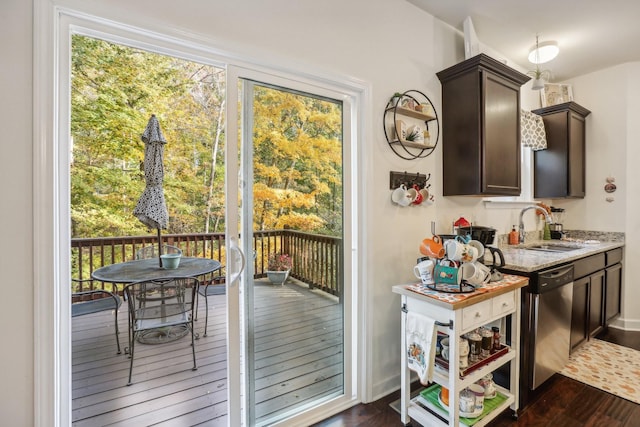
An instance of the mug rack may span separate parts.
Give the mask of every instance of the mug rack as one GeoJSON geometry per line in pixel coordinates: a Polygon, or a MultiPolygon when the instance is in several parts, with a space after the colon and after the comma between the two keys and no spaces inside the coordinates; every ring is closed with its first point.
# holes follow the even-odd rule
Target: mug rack
{"type": "Polygon", "coordinates": [[[390,189],[392,190],[398,188],[400,185],[405,184],[405,186],[410,187],[416,184],[421,188],[429,188],[432,184],[427,184],[430,179],[431,174],[409,173],[405,171],[404,172],[400,172],[390,171],[390,189]]]}

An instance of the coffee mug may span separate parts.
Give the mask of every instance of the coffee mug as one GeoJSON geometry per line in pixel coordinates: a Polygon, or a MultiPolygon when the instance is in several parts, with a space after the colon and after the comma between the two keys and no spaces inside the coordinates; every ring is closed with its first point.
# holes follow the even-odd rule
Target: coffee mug
{"type": "Polygon", "coordinates": [[[404,207],[408,206],[412,201],[408,195],[406,185],[402,184],[392,192],[391,197],[392,201],[397,204],[404,207]]]}
{"type": "Polygon", "coordinates": [[[470,413],[475,412],[475,395],[467,388],[460,393],[459,408],[461,412],[470,413]]]}
{"type": "Polygon", "coordinates": [[[442,260],[444,261],[438,264],[434,267],[434,272],[433,276],[436,283],[444,284],[448,284],[459,285],[462,279],[461,271],[457,268],[453,262],[449,260],[442,260]]]}
{"type": "Polygon", "coordinates": [[[448,240],[445,244],[445,248],[446,254],[448,258],[455,261],[466,262],[475,262],[478,258],[478,252],[476,248],[466,243],[462,243],[456,239],[457,240],[448,240]]]}
{"type": "Polygon", "coordinates": [[[442,241],[440,237],[435,235],[430,239],[423,239],[420,246],[420,252],[424,255],[434,258],[443,258],[445,254],[445,250],[442,244],[442,241]]]}
{"type": "Polygon", "coordinates": [[[428,285],[434,283],[433,276],[433,271],[434,265],[433,261],[429,260],[425,260],[418,263],[414,268],[414,274],[417,278],[421,279],[422,284],[428,285]]]}
{"type": "Polygon", "coordinates": [[[459,365],[460,369],[466,369],[468,366],[468,357],[470,350],[469,344],[467,339],[463,337],[460,337],[459,342],[459,365]]]}
{"type": "Polygon", "coordinates": [[[418,192],[415,187],[411,187],[407,189],[407,195],[410,200],[410,204],[413,204],[417,199],[419,193],[418,192]]]}
{"type": "Polygon", "coordinates": [[[449,405],[449,389],[443,386],[441,389],[440,397],[443,403],[447,406],[449,405]]]}
{"type": "Polygon", "coordinates": [[[428,201],[430,196],[430,194],[427,188],[423,188],[419,190],[419,193],[422,197],[423,198],[422,203],[424,203],[428,201]]]}
{"type": "Polygon", "coordinates": [[[413,187],[413,188],[416,192],[415,198],[414,199],[412,203],[414,205],[419,205],[423,202],[424,198],[422,193],[421,192],[420,188],[416,183],[413,187]]]}
{"type": "Polygon", "coordinates": [[[490,268],[476,261],[477,262],[471,262],[463,263],[460,267],[462,271],[462,279],[471,284],[475,286],[479,286],[484,284],[489,283],[491,276],[490,268]]]}
{"type": "Polygon", "coordinates": [[[455,239],[457,241],[463,244],[466,244],[470,242],[471,240],[471,236],[469,235],[457,235],[455,239]]]}
{"type": "Polygon", "coordinates": [[[477,249],[478,255],[478,259],[482,259],[484,255],[485,249],[484,245],[479,241],[477,240],[468,240],[467,244],[477,249]]]}
{"type": "Polygon", "coordinates": [[[468,386],[469,390],[473,393],[474,397],[474,402],[475,410],[472,412],[481,412],[484,408],[484,400],[485,396],[484,389],[481,385],[475,383],[468,386]]]}
{"type": "Polygon", "coordinates": [[[440,342],[441,348],[442,346],[441,352],[442,359],[449,360],[449,338],[443,338],[440,342]]]}

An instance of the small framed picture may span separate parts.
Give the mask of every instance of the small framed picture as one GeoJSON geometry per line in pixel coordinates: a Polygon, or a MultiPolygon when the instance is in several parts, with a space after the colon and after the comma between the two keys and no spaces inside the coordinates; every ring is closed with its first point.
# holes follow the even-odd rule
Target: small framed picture
{"type": "Polygon", "coordinates": [[[571,101],[573,101],[572,85],[548,83],[544,85],[544,89],[540,91],[541,95],[541,103],[542,107],[545,107],[559,104],[571,101]]]}

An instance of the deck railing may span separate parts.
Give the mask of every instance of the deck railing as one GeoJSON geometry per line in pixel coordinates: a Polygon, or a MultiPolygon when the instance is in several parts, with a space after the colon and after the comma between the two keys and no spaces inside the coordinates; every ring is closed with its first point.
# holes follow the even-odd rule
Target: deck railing
{"type": "MultiPolygon", "coordinates": [[[[286,229],[281,230],[255,231],[253,237],[253,253],[247,257],[247,261],[253,263],[254,278],[265,277],[269,255],[276,253],[288,253],[294,261],[290,276],[333,295],[342,296],[342,239],[286,229]]],[[[136,252],[143,247],[158,244],[157,236],[141,236],[110,237],[98,238],[76,238],[71,241],[72,274],[74,278],[89,279],[92,271],[103,266],[135,259],[136,252]]],[[[162,235],[163,243],[179,247],[185,256],[204,257],[217,260],[224,266],[226,261],[224,233],[195,233],[193,234],[170,234],[162,235]]],[[[90,281],[77,285],[85,288],[72,289],[75,292],[105,287],[101,282],[90,281]]],[[[218,271],[211,280],[224,282],[224,271],[218,271]]]]}

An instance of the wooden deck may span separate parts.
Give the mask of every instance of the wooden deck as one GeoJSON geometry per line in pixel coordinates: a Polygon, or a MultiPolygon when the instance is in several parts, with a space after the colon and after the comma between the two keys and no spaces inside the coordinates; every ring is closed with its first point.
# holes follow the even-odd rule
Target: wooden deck
{"type": "MultiPolygon", "coordinates": [[[[72,420],[76,426],[97,426],[114,425],[139,427],[152,425],[175,426],[227,426],[226,401],[226,350],[225,295],[209,296],[209,328],[207,337],[203,337],[205,314],[204,301],[200,300],[196,330],[201,336],[196,345],[198,370],[193,372],[189,337],[159,345],[137,344],[131,386],[126,386],[129,364],[127,354],[117,355],[113,326],[113,315],[107,312],[73,318],[72,353],[72,420]]],[[[311,291],[303,284],[290,278],[284,286],[274,286],[263,280],[256,281],[255,348],[256,415],[260,423],[324,396],[341,393],[343,385],[343,352],[342,309],[335,298],[318,291],[311,291]]],[[[127,322],[126,303],[119,310],[120,342],[123,349],[127,346],[127,322]]]]}

